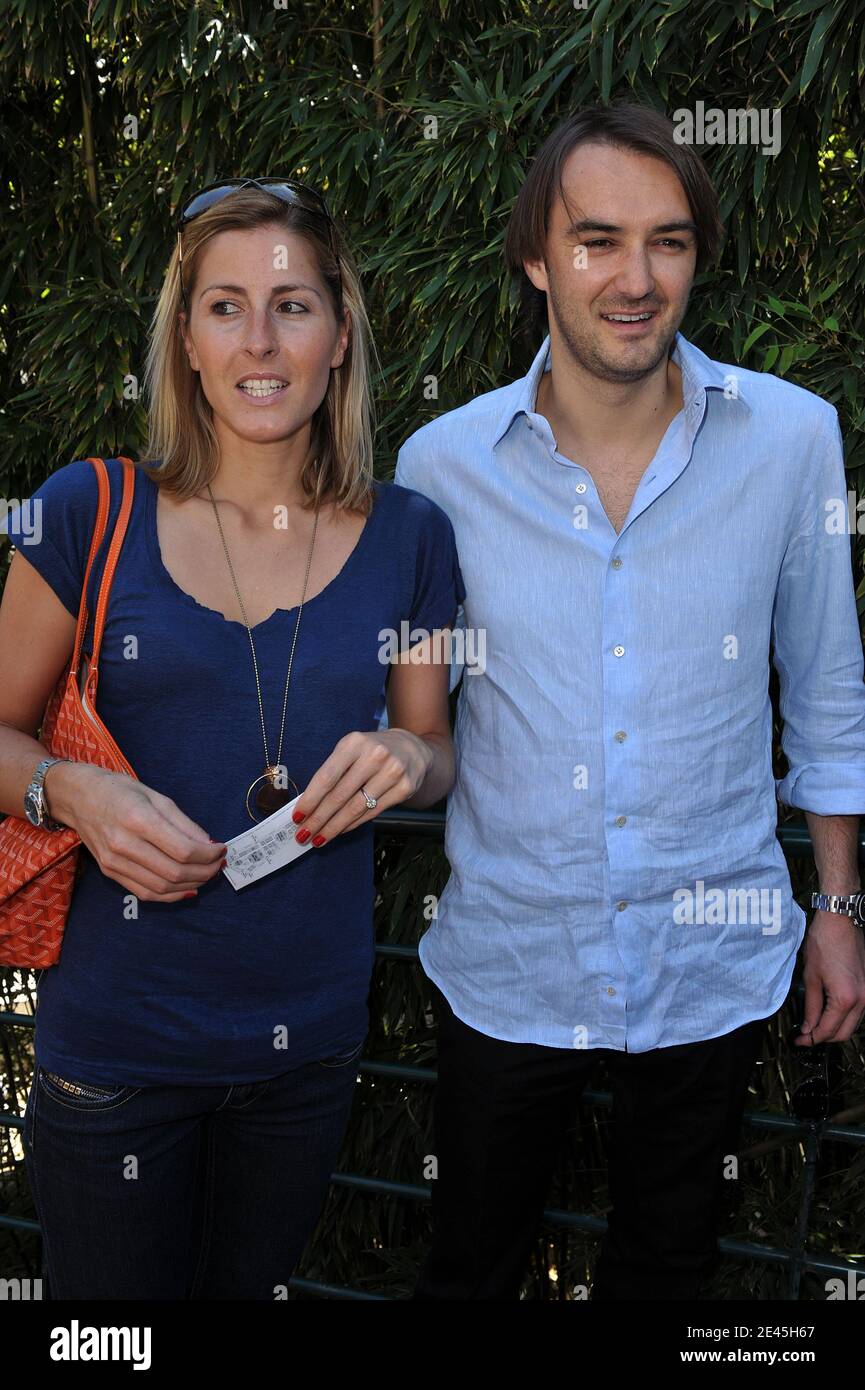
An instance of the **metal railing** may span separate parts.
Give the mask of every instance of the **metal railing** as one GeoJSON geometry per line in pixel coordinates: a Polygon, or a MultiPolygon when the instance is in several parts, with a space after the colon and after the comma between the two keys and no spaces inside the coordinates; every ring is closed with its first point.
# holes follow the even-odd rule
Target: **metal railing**
{"type": "MultiPolygon", "coordinates": [[[[717,1246],[724,1255],[789,1268],[792,1286],[797,1292],[799,1276],[806,1270],[829,1276],[846,1277],[850,1271],[863,1274],[865,1266],[808,1251],[796,1253],[793,1249],[721,1237],[717,1246]]],[[[745,1111],[742,1123],[752,1130],[801,1136],[806,1148],[806,1163],[816,1163],[816,1138],[857,1145],[865,1144],[865,1127],[825,1123],[815,1129],[785,1114],[745,1111]]],[[[375,821],[376,830],[392,835],[443,838],[445,814],[442,810],[395,810],[383,812],[375,821]]],[[[347,1187],[375,1197],[427,1203],[431,1198],[430,1186],[373,1178],[358,1173],[336,1172],[331,1175],[332,1185],[347,1187]]],[[[360,1058],[358,1073],[426,1085],[436,1083],[436,1069],[360,1058]]],[[[288,1283],[292,1289],[313,1295],[346,1300],[392,1301],[388,1296],[295,1276],[288,1283]]],[[[603,1217],[547,1207],[542,1218],[552,1226],[602,1235],[607,1223],[603,1217]]],[[[813,848],[805,819],[780,824],[777,834],[785,854],[793,858],[810,857],[813,848]]],[[[418,947],[377,942],[376,956],[413,962],[418,960],[418,947]]],[[[0,1212],[0,1227],[38,1233],[40,1223],[0,1212]]],[[[34,1028],[35,1020],[32,1016],[0,1011],[0,1027],[34,1028]]],[[[579,1103],[608,1108],[613,1100],[609,1092],[586,1088],[579,1103]]],[[[804,1182],[797,1231],[807,1228],[807,1207],[810,1185],[804,1182]]],[[[21,1128],[23,1116],[0,1112],[0,1127],[21,1128]]],[[[860,856],[865,855],[865,831],[859,839],[860,856]]]]}

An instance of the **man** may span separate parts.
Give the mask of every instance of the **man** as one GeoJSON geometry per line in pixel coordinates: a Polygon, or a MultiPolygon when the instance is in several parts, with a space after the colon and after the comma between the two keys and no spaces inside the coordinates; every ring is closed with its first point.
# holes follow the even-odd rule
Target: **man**
{"type": "MultiPolygon", "coordinates": [[[[452,873],[419,956],[436,989],[439,1029],[434,1242],[414,1297],[464,1299],[517,1298],[563,1135],[599,1051],[609,1062],[614,1098],[609,1225],[594,1276],[592,1298],[693,1298],[716,1268],[720,1199],[766,1021],[785,1001],[805,925],[776,835],[776,797],[805,811],[824,893],[858,891],[858,817],[865,809],[865,685],[847,536],[826,525],[827,508],[847,492],[836,410],[816,395],[775,377],[716,362],[678,333],[695,273],[713,261],[721,235],[715,194],[701,162],[656,111],[628,105],[586,110],[566,120],[541,147],[513,209],[505,246],[507,266],[547,310],[549,331],[526,377],[429,422],[402,446],[395,480],[431,496],[452,518],[466,587],[465,627],[485,633],[485,662],[466,661],[456,720],[457,781],[449,802],[445,845],[452,873]],[[775,785],[771,760],[770,640],[778,676],[788,774],[775,785]]],[[[842,1042],[853,1034],[865,1008],[865,943],[853,917],[825,911],[814,915],[805,944],[805,1040],[842,1042]]]]}

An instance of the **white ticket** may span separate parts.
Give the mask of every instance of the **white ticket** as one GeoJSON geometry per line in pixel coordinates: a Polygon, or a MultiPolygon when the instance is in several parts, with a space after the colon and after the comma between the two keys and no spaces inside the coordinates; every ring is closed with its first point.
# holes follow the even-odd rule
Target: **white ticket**
{"type": "Polygon", "coordinates": [[[236,890],[249,884],[303,855],[311,848],[311,841],[301,845],[295,837],[299,827],[292,819],[293,810],[299,800],[298,796],[260,822],[226,842],[227,864],[222,871],[236,890]]]}

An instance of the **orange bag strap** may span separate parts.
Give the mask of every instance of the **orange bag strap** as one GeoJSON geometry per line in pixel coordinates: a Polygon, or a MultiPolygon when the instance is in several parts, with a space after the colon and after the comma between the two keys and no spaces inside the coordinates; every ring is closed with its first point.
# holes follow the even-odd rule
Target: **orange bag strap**
{"type": "MultiPolygon", "coordinates": [[[[103,573],[96,605],[93,650],[88,672],[88,685],[92,675],[94,687],[98,673],[98,660],[105,623],[109,596],[117,563],[127,528],[132,505],[135,481],[135,466],[130,458],[118,456],[123,466],[123,491],[121,503],[103,573]]],[[[88,620],[87,593],[91,570],[105,533],[110,509],[111,493],[109,476],[102,458],[88,457],[87,461],[92,464],[97,475],[98,493],[97,513],[84,577],[72,663],[71,674],[77,679],[82,646],[88,620]]]]}

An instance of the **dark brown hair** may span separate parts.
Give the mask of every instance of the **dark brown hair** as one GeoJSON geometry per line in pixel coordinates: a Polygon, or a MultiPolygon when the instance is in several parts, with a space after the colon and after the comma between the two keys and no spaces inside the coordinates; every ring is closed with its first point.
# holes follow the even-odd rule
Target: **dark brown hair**
{"type": "Polygon", "coordinates": [[[544,258],[550,213],[556,193],[566,202],[562,182],[562,168],[568,156],[578,145],[589,141],[637,151],[664,161],[675,171],[682,185],[697,229],[697,271],[702,271],[718,254],[723,234],[717,196],[703,162],[689,145],[675,142],[673,122],[658,110],[632,102],[624,101],[584,108],[565,118],[544,141],[532,163],[514,205],[507,228],[504,245],[505,262],[510,272],[519,279],[524,320],[532,335],[547,324],[546,294],[531,283],[523,267],[523,261],[544,258]]]}

